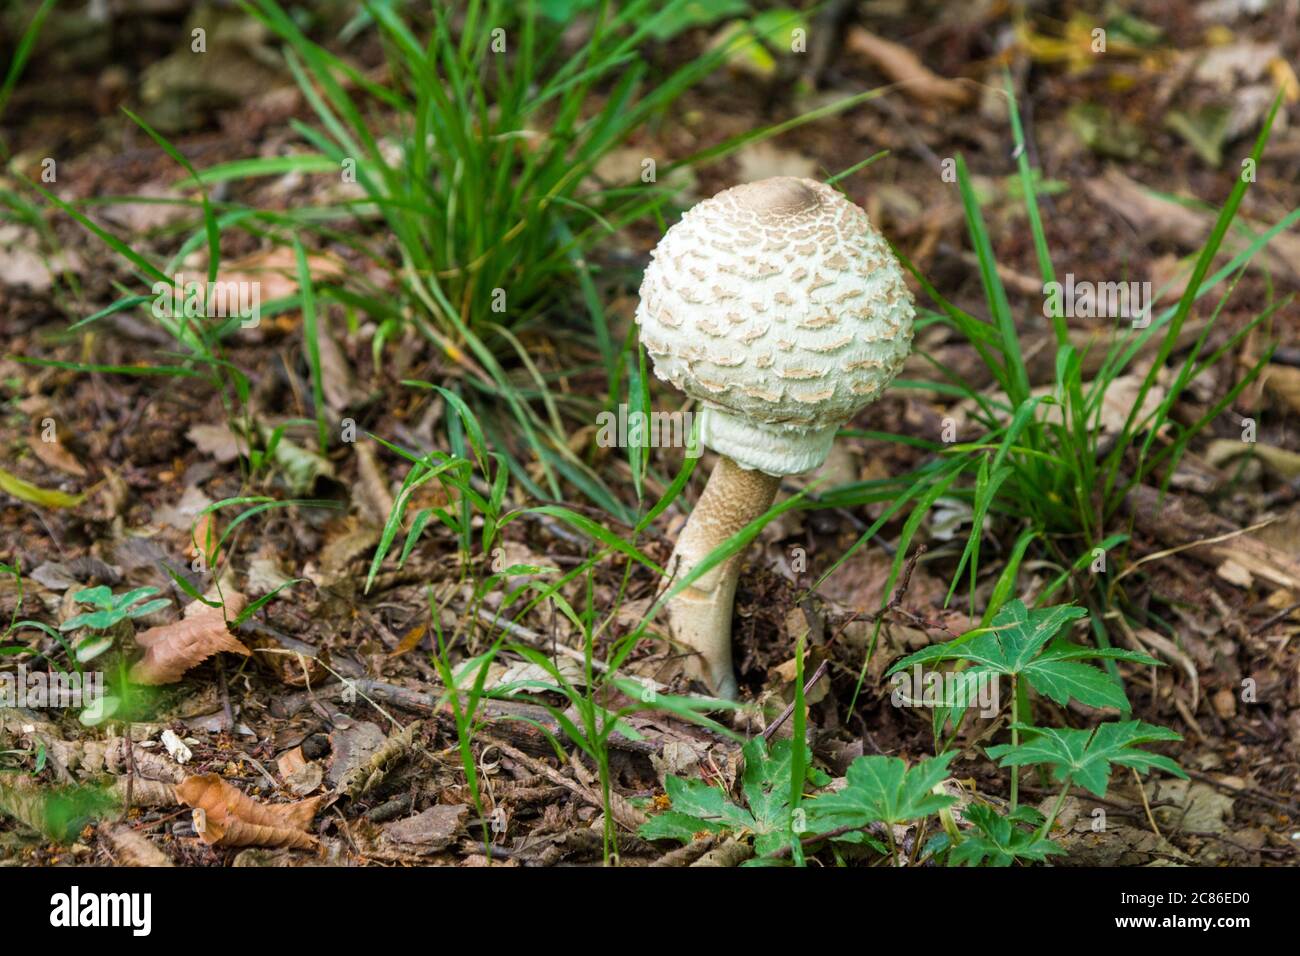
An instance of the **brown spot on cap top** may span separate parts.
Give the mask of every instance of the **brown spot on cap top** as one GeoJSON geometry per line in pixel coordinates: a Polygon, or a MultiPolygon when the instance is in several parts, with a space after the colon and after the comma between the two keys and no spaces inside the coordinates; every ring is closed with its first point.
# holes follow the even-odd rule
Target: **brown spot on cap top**
{"type": "Polygon", "coordinates": [[[760,214],[764,213],[791,216],[813,209],[820,204],[820,197],[807,181],[792,177],[776,177],[736,187],[731,191],[738,206],[760,214]]]}
{"type": "Polygon", "coordinates": [[[732,424],[710,433],[707,446],[750,467],[784,475],[791,466],[764,436],[781,435],[780,447],[810,443],[801,465],[824,452],[826,428],[833,429],[878,395],[900,366],[910,347],[913,307],[899,266],[867,220],[865,212],[831,188],[811,180],[783,177],[734,187],[696,205],[661,238],[642,282],[636,317],[658,376],[677,385],[732,424]]]}

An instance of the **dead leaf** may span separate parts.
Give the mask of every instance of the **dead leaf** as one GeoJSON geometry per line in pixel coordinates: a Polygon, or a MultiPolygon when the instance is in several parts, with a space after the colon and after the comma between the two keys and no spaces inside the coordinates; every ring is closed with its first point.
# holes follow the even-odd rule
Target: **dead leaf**
{"type": "Polygon", "coordinates": [[[214,773],[188,777],[175,787],[177,799],[184,805],[193,808],[194,827],[203,841],[209,845],[289,847],[311,849],[317,845],[316,838],[307,832],[323,798],[315,797],[289,804],[262,804],[255,801],[214,773]]]}
{"type": "Polygon", "coordinates": [[[171,624],[152,628],[136,636],[136,642],[146,650],[144,657],[133,666],[130,677],[137,683],[148,686],[178,682],[188,670],[217,653],[228,652],[248,656],[252,652],[227,631],[226,614],[233,619],[243,610],[247,600],[236,592],[227,592],[225,607],[211,607],[199,601],[192,602],[185,610],[183,619],[171,624]]]}
{"type": "Polygon", "coordinates": [[[1192,75],[1195,81],[1213,86],[1226,93],[1231,93],[1244,82],[1257,82],[1269,68],[1271,61],[1279,55],[1279,46],[1275,43],[1240,42],[1221,46],[1210,47],[1196,54],[1199,58],[1192,75]]]}
{"type": "Polygon", "coordinates": [[[158,524],[165,524],[188,532],[194,525],[201,511],[214,502],[197,486],[191,485],[185,488],[179,501],[174,504],[165,505],[156,509],[153,516],[153,521],[158,524]]]}
{"type": "MultiPolygon", "coordinates": [[[[1116,435],[1122,432],[1136,402],[1145,377],[1137,374],[1128,374],[1116,378],[1104,389],[1100,417],[1101,431],[1105,434],[1116,435]]],[[[1145,421],[1158,409],[1165,398],[1165,390],[1160,384],[1152,384],[1146,394],[1141,408],[1133,418],[1134,423],[1145,421]]],[[[1051,406],[1056,410],[1060,406],[1051,406]]]]}
{"type": "Polygon", "coordinates": [[[174,189],[151,183],[145,183],[133,192],[140,198],[154,200],[149,202],[118,202],[102,207],[101,215],[105,220],[132,233],[143,233],[150,232],[183,220],[191,215],[191,207],[185,202],[186,198],[174,189]]]}
{"type": "Polygon", "coordinates": [[[251,595],[261,595],[269,593],[293,580],[284,571],[279,561],[271,555],[261,555],[250,560],[245,579],[245,590],[251,595]]]}
{"type": "Polygon", "coordinates": [[[26,575],[51,591],[63,591],[81,583],[68,566],[59,562],[45,561],[26,575]]]}
{"type": "Polygon", "coordinates": [[[85,468],[57,439],[49,442],[29,435],[28,443],[36,457],[49,467],[73,476],[84,478],[88,474],[85,468]]]}
{"type": "Polygon", "coordinates": [[[448,846],[461,830],[468,813],[468,806],[463,804],[450,805],[435,805],[414,816],[394,823],[385,828],[384,840],[410,847],[418,847],[424,852],[435,852],[448,846]]]}
{"type": "Polygon", "coordinates": [[[375,525],[382,527],[393,510],[394,500],[389,491],[372,446],[367,442],[359,442],[354,447],[357,457],[359,481],[355,489],[354,501],[371,521],[375,525]]]}
{"type": "Polygon", "coordinates": [[[287,777],[304,767],[308,762],[300,745],[281,754],[277,759],[277,767],[282,778],[287,777]]]}
{"type": "MultiPolygon", "coordinates": [[[[1103,176],[1087,181],[1085,187],[1091,197],[1107,209],[1119,215],[1150,240],[1162,239],[1190,248],[1199,248],[1212,230],[1214,215],[1153,194],[1144,186],[1112,167],[1103,176]]],[[[1283,232],[1274,236],[1258,254],[1257,261],[1294,279],[1300,278],[1300,236],[1283,232]]],[[[1222,254],[1232,255],[1242,251],[1250,242],[1250,236],[1266,230],[1256,223],[1240,219],[1243,230],[1231,231],[1224,237],[1222,254]]]]}
{"type": "Polygon", "coordinates": [[[777,176],[787,176],[799,178],[813,178],[817,176],[818,165],[816,160],[794,151],[780,148],[768,142],[759,142],[744,147],[735,155],[739,167],[737,181],[742,182],[753,182],[777,176]]]}
{"type": "Polygon", "coordinates": [[[220,464],[226,464],[234,461],[241,456],[248,456],[247,444],[243,437],[237,434],[225,425],[207,425],[200,424],[192,426],[185,435],[202,453],[210,455],[220,464]]]}
{"type": "Polygon", "coordinates": [[[380,530],[372,524],[360,521],[356,516],[350,515],[342,521],[332,523],[327,531],[327,541],[321,550],[318,566],[312,567],[309,563],[302,574],[319,587],[331,587],[349,576],[349,566],[352,561],[371,550],[380,540],[380,530]]]}
{"type": "Polygon", "coordinates": [[[285,785],[295,796],[305,796],[320,788],[324,779],[324,770],[319,762],[310,762],[285,778],[285,785]]]}
{"type": "Polygon", "coordinates": [[[417,648],[425,636],[427,629],[425,624],[419,624],[409,630],[394,649],[389,653],[388,657],[399,657],[417,648]]]}
{"type": "MultiPolygon", "coordinates": [[[[278,245],[223,264],[218,276],[218,282],[237,282],[260,283],[260,301],[264,304],[274,300],[296,295],[299,290],[296,255],[293,247],[278,245]]],[[[311,277],[317,281],[330,281],[343,278],[345,265],[335,256],[325,253],[308,252],[306,257],[311,277]]]]}
{"type": "Polygon", "coordinates": [[[927,68],[913,52],[906,47],[879,37],[860,27],[850,29],[845,41],[846,50],[867,56],[890,79],[900,84],[903,91],[914,98],[933,105],[960,106],[970,102],[971,94],[962,84],[939,76],[927,68]]]}
{"type": "Polygon", "coordinates": [[[1205,452],[1205,459],[1215,466],[1221,466],[1239,456],[1250,454],[1258,458],[1266,467],[1288,480],[1300,477],[1300,453],[1257,442],[1245,442],[1233,439],[1216,439],[1210,443],[1205,452]]]}
{"type": "Polygon", "coordinates": [[[351,363],[329,330],[326,317],[321,315],[321,326],[318,331],[317,339],[320,362],[321,387],[326,404],[336,414],[364,399],[366,395],[356,386],[351,369],[351,363]]]}
{"type": "Polygon", "coordinates": [[[171,859],[145,836],[125,824],[100,829],[100,835],[110,844],[114,863],[119,866],[136,867],[173,867],[171,859]]]}
{"type": "Polygon", "coordinates": [[[215,513],[208,510],[199,516],[192,529],[190,542],[187,552],[190,557],[203,557],[207,567],[213,567],[216,562],[219,537],[215,513]]]}
{"type": "Polygon", "coordinates": [[[384,732],[374,723],[367,721],[359,721],[345,726],[337,726],[330,736],[332,754],[326,778],[333,787],[341,787],[345,780],[354,779],[362,769],[368,766],[371,759],[384,746],[386,739],[384,732]]]}
{"type": "Polygon", "coordinates": [[[40,251],[42,244],[40,236],[33,230],[10,225],[0,230],[0,285],[12,288],[25,288],[35,293],[44,293],[52,287],[55,274],[66,270],[74,274],[80,273],[83,268],[82,262],[72,253],[67,251],[49,256],[43,255],[40,251]]]}
{"type": "Polygon", "coordinates": [[[1288,406],[1293,412],[1300,413],[1300,369],[1274,363],[1267,366],[1261,377],[1266,391],[1276,399],[1288,406]]]}

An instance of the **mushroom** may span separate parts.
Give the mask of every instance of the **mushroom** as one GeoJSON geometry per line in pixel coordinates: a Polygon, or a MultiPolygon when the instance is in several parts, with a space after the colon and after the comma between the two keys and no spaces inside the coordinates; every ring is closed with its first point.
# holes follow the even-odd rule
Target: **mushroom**
{"type": "MultiPolygon", "coordinates": [[[[666,588],[689,574],[709,553],[770,509],[782,477],[817,469],[826,459],[839,427],[879,395],[900,369],[910,349],[914,309],[898,262],[863,210],[826,185],[801,178],[777,177],[730,188],[692,207],[655,247],[643,279],[636,316],[642,343],[654,362],[655,373],[699,402],[699,440],[720,457],[668,560],[666,588]]],[[[737,693],[731,653],[731,615],[742,555],[738,552],[694,580],[667,603],[671,638],[695,651],[687,670],[720,696],[734,699],[737,693]]]]}

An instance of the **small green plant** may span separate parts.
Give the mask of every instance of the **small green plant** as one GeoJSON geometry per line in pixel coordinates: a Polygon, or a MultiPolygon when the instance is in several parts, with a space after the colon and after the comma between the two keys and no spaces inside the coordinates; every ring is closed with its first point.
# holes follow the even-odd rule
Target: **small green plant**
{"type": "Polygon", "coordinates": [[[744,789],[748,810],[737,805],[722,791],[701,782],[669,776],[664,783],[671,808],[642,826],[641,835],[650,839],[672,838],[688,842],[704,833],[725,833],[753,840],[753,863],[802,862],[804,849],[834,844],[863,844],[897,864],[902,856],[893,832],[896,825],[921,824],[911,861],[974,866],[1040,862],[1064,852],[1049,837],[1070,787],[1079,786],[1103,798],[1116,765],[1146,772],[1156,768],[1185,779],[1186,775],[1170,758],[1140,749],[1143,744],[1181,740],[1175,732],[1139,721],[1105,722],[1092,729],[1041,727],[1028,723],[1030,688],[1062,706],[1072,700],[1090,706],[1130,710],[1120,682],[1104,670],[1082,661],[1096,659],[1158,665],[1152,658],[1130,652],[1085,648],[1057,635],[1066,624],[1087,614],[1082,608],[1061,606],[1031,611],[1017,599],[1006,605],[992,624],[897,661],[890,674],[923,663],[956,661],[966,687],[979,679],[1011,680],[1011,743],[988,747],[985,753],[1010,771],[1010,807],[1003,815],[987,803],[972,801],[959,811],[968,828],[962,832],[952,812],[957,801],[941,787],[958,752],[940,733],[949,720],[958,727],[966,709],[952,704],[936,709],[935,738],[939,754],[910,766],[899,757],[859,757],[848,767],[842,788],[828,791],[826,774],[791,759],[795,749],[789,741],[778,741],[769,753],[760,738],[745,745],[744,789]],[[1016,803],[1019,767],[1041,764],[1062,787],[1049,815],[1016,803]],[[943,830],[922,844],[925,822],[937,815],[943,830]],[[823,791],[796,801],[789,796],[810,786],[823,791]]]}
{"type": "Polygon", "coordinates": [[[675,839],[687,844],[705,833],[725,833],[735,838],[751,840],[755,857],[745,865],[767,865],[782,859],[800,859],[803,846],[825,841],[866,845],[897,860],[892,827],[926,818],[951,806],[956,798],[932,791],[946,776],[955,751],[908,766],[902,759],[878,756],[856,758],[847,770],[845,788],[802,799],[795,806],[791,799],[791,779],[800,780],[799,788],[825,789],[832,781],[823,771],[808,765],[806,747],[802,774],[796,764],[794,742],[780,739],[769,747],[761,736],[746,743],[743,749],[745,764],[741,786],[745,807],[736,804],[723,790],[700,781],[668,775],[664,785],[672,807],[641,826],[640,835],[648,839],[675,839]]]}
{"type": "Polygon", "coordinates": [[[89,605],[96,610],[77,615],[61,624],[59,630],[66,633],[81,630],[87,631],[74,646],[74,658],[79,663],[86,663],[100,656],[112,647],[117,636],[118,627],[122,622],[147,616],[170,605],[167,599],[156,599],[143,604],[138,603],[158,593],[157,587],[140,587],[116,596],[109,587],[101,585],[76,592],[74,599],[79,603],[89,605]]]}
{"type": "Polygon", "coordinates": [[[121,813],[121,801],[111,792],[103,786],[67,785],[50,788],[40,787],[25,780],[11,781],[0,779],[0,814],[17,820],[48,839],[65,844],[73,841],[85,826],[121,813]]]}
{"type": "Polygon", "coordinates": [[[454,413],[446,419],[448,452],[436,450],[421,454],[369,435],[411,465],[380,536],[367,578],[368,590],[405,526],[407,535],[397,555],[397,567],[405,563],[423,534],[440,525],[453,534],[458,544],[460,575],[449,595],[468,585],[470,597],[453,630],[443,628],[445,604],[429,589],[430,625],[436,639],[431,661],[445,687],[441,701],[453,714],[463,772],[488,844],[488,814],[483,802],[473,741],[483,722],[481,703],[490,698],[525,698],[546,708],[560,729],[559,737],[540,724],[562,761],[567,759],[561,736],[595,766],[604,805],[604,849],[607,860],[617,856],[613,785],[609,756],[609,737],[617,732],[635,740],[637,734],[625,719],[636,711],[661,710],[734,737],[706,714],[730,705],[715,700],[666,694],[621,672],[624,665],[644,635],[645,624],[617,637],[611,633],[633,569],[644,566],[659,575],[663,571],[637,546],[636,539],[679,495],[695,463],[687,458],[679,476],[625,537],[568,506],[548,504],[506,510],[511,474],[501,454],[489,453],[485,431],[472,409],[453,392],[440,386],[416,383],[437,391],[454,413]],[[512,523],[528,517],[560,522],[584,536],[594,547],[568,571],[531,564],[505,564],[500,546],[502,530],[512,523]],[[529,614],[545,603],[581,637],[580,676],[564,669],[538,647],[512,640],[529,614]],[[488,687],[490,667],[504,649],[533,665],[533,676],[488,687]],[[621,585],[612,607],[596,601],[596,570],[612,558],[625,560],[621,585]],[[407,518],[416,490],[436,481],[447,503],[422,508],[407,518]],[[565,589],[578,584],[586,598],[585,606],[569,599],[565,589]],[[559,709],[551,701],[558,693],[568,706],[559,709]],[[489,596],[497,597],[490,612],[486,603],[489,596]]]}
{"type": "MultiPolygon", "coordinates": [[[[1121,682],[1106,671],[1082,662],[1088,660],[1121,660],[1153,667],[1161,663],[1145,654],[1111,648],[1093,648],[1075,644],[1063,637],[1053,640],[1069,622],[1087,616],[1085,609],[1067,605],[1030,611],[1018,598],[1001,608],[990,627],[975,629],[954,640],[929,646],[893,664],[887,677],[918,665],[955,661],[963,662],[962,679],[970,686],[982,679],[1009,678],[1012,744],[1018,743],[1018,729],[1025,714],[1027,700],[1021,680],[1034,690],[1064,707],[1073,699],[1091,708],[1112,707],[1126,713],[1130,708],[1121,682]]],[[[936,739],[950,713],[958,726],[964,713],[958,708],[935,707],[936,739]]],[[[1011,781],[1011,806],[1016,808],[1018,793],[1018,770],[1013,766],[1011,781]]]]}
{"type": "MultiPolygon", "coordinates": [[[[791,740],[777,740],[769,748],[762,736],[746,742],[743,749],[745,764],[741,785],[744,807],[732,801],[723,790],[700,781],[670,775],[665,778],[665,788],[673,809],[655,816],[640,828],[640,835],[647,839],[675,839],[687,843],[704,833],[728,833],[735,836],[752,837],[755,855],[762,857],[789,844],[792,833],[801,829],[793,812],[788,784],[794,767],[795,748],[791,740]]],[[[819,769],[808,768],[805,783],[818,788],[827,786],[831,779],[819,769]]]]}
{"type": "MultiPolygon", "coordinates": [[[[1065,854],[1063,850],[1044,835],[1045,817],[1032,807],[1021,806],[1003,816],[987,804],[972,803],[962,811],[963,819],[973,826],[949,852],[948,861],[950,865],[1004,867],[1019,862],[1044,862],[1049,856],[1065,854]]],[[[946,833],[938,835],[926,849],[936,855],[949,845],[950,837],[946,833]]]]}
{"type": "Polygon", "coordinates": [[[935,758],[925,759],[910,768],[902,758],[878,756],[856,758],[846,771],[846,785],[842,790],[809,800],[806,805],[810,827],[814,833],[836,834],[831,838],[848,842],[866,841],[864,827],[882,824],[891,860],[898,863],[899,855],[893,828],[946,810],[955,802],[955,798],[935,791],[948,774],[948,767],[958,752],[950,751],[935,758]]]}

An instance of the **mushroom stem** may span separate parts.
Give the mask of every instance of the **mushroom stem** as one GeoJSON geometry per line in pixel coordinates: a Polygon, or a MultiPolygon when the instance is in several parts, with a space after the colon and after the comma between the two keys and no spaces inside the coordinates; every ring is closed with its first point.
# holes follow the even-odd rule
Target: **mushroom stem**
{"type": "MultiPolygon", "coordinates": [[[[734,597],[743,555],[740,551],[702,575],[668,602],[669,627],[673,638],[695,651],[688,672],[702,679],[718,696],[733,700],[738,694],[732,665],[731,622],[734,597]]],[[[680,536],[667,567],[669,586],[691,572],[709,553],[767,511],[775,497],[781,479],[760,471],[743,469],[727,456],[721,456],[680,536]]]]}

